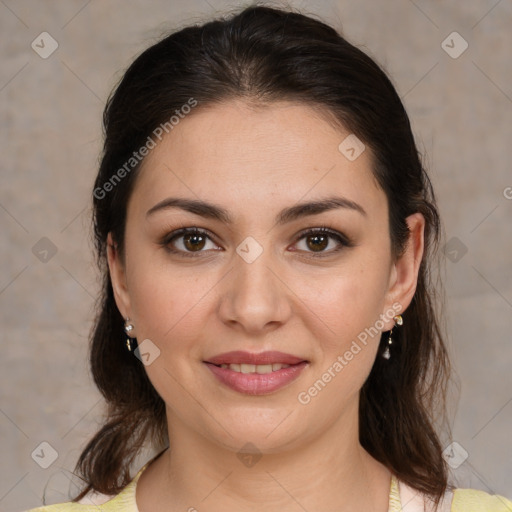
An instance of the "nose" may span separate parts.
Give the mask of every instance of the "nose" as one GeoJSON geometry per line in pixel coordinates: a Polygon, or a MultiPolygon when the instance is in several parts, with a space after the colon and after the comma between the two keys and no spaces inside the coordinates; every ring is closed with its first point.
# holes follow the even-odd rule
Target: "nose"
{"type": "Polygon", "coordinates": [[[276,271],[278,264],[272,260],[271,250],[264,250],[254,261],[250,262],[237,254],[234,258],[234,267],[224,285],[219,312],[222,321],[230,326],[253,336],[277,329],[289,319],[292,310],[291,301],[291,292],[276,271]]]}

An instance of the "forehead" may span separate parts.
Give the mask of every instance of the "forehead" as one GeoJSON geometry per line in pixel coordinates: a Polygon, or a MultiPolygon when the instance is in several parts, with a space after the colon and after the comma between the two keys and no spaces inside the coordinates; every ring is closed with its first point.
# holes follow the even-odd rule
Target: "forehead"
{"type": "Polygon", "coordinates": [[[168,196],[180,194],[190,198],[213,199],[234,210],[268,207],[273,203],[284,204],[336,194],[343,195],[354,201],[364,204],[367,211],[381,208],[385,197],[372,174],[372,159],[369,149],[365,149],[356,159],[349,160],[339,146],[351,133],[330,122],[320,109],[296,103],[282,102],[255,107],[241,101],[231,101],[204,108],[198,107],[176,125],[148,155],[143,163],[134,192],[134,202],[149,207],[168,196]]]}

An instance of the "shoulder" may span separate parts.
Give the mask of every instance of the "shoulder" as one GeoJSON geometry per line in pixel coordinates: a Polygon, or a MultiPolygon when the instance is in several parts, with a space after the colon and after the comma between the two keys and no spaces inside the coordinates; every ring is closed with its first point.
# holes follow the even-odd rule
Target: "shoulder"
{"type": "Polygon", "coordinates": [[[489,494],[486,492],[480,490],[468,489],[455,489],[453,492],[453,498],[451,512],[512,512],[512,501],[500,495],[489,494]]]}
{"type": "Polygon", "coordinates": [[[72,502],[58,504],[45,506],[32,509],[25,512],[92,512],[93,510],[98,511],[98,507],[93,505],[86,505],[78,503],[72,502]]]}
{"type": "Polygon", "coordinates": [[[512,501],[500,495],[490,494],[481,490],[471,489],[455,488],[449,486],[441,500],[437,509],[432,499],[410,487],[402,481],[398,480],[396,485],[392,484],[390,498],[390,512],[417,512],[427,510],[431,511],[436,510],[439,512],[512,512],[512,501]]]}
{"type": "Polygon", "coordinates": [[[151,462],[150,460],[139,471],[123,490],[118,495],[109,495],[92,492],[88,494],[78,502],[70,502],[34,508],[25,512],[138,512],[135,495],[138,479],[151,462]]]}
{"type": "Polygon", "coordinates": [[[101,501],[95,502],[91,501],[81,502],[69,502],[45,506],[32,509],[25,512],[109,512],[137,512],[137,510],[133,500],[124,499],[120,494],[107,501],[101,501]]]}
{"type": "Polygon", "coordinates": [[[117,495],[110,495],[99,494],[92,492],[83,498],[78,502],[69,502],[35,508],[25,512],[119,512],[138,512],[135,500],[135,495],[136,481],[132,481],[117,495]]]}
{"type": "Polygon", "coordinates": [[[92,501],[80,502],[69,502],[45,506],[32,509],[25,512],[100,512],[132,512],[133,509],[126,503],[121,503],[114,496],[112,500],[93,503],[92,501]]]}

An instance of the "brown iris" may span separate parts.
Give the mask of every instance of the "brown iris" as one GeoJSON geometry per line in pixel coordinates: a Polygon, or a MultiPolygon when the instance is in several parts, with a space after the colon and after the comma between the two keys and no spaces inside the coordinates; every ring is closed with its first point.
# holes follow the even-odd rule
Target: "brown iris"
{"type": "Polygon", "coordinates": [[[197,233],[193,233],[191,234],[187,234],[183,236],[183,242],[186,248],[191,251],[200,250],[204,247],[206,237],[204,235],[197,233]]]}
{"type": "Polygon", "coordinates": [[[329,237],[325,235],[319,234],[321,235],[310,235],[306,238],[308,247],[309,248],[315,251],[318,249],[320,251],[326,248],[328,244],[328,241],[329,237]],[[310,241],[314,241],[311,244],[310,241]]]}

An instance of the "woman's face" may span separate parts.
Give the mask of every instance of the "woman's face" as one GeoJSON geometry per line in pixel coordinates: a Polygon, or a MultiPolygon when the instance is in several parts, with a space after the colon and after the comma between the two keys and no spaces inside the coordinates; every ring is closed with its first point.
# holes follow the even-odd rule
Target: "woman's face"
{"type": "Polygon", "coordinates": [[[380,334],[394,326],[393,316],[407,308],[415,288],[422,247],[423,218],[418,213],[408,219],[412,233],[410,247],[398,262],[391,255],[387,200],[372,175],[370,151],[354,146],[349,133],[338,130],[308,106],[282,102],[254,110],[239,100],[195,111],[180,122],[145,159],[128,206],[124,265],[115,251],[109,249],[109,261],[117,304],[123,316],[132,319],[149,378],[166,404],[171,430],[183,428],[234,451],[251,442],[263,453],[292,448],[334,428],[338,434],[357,429],[358,394],[376,358],[380,334]],[[170,205],[176,200],[196,202],[195,206],[170,205]],[[198,234],[176,233],[183,228],[200,230],[198,234]],[[237,350],[246,354],[222,355],[237,350]],[[275,350],[285,355],[261,353],[275,350]]]}

